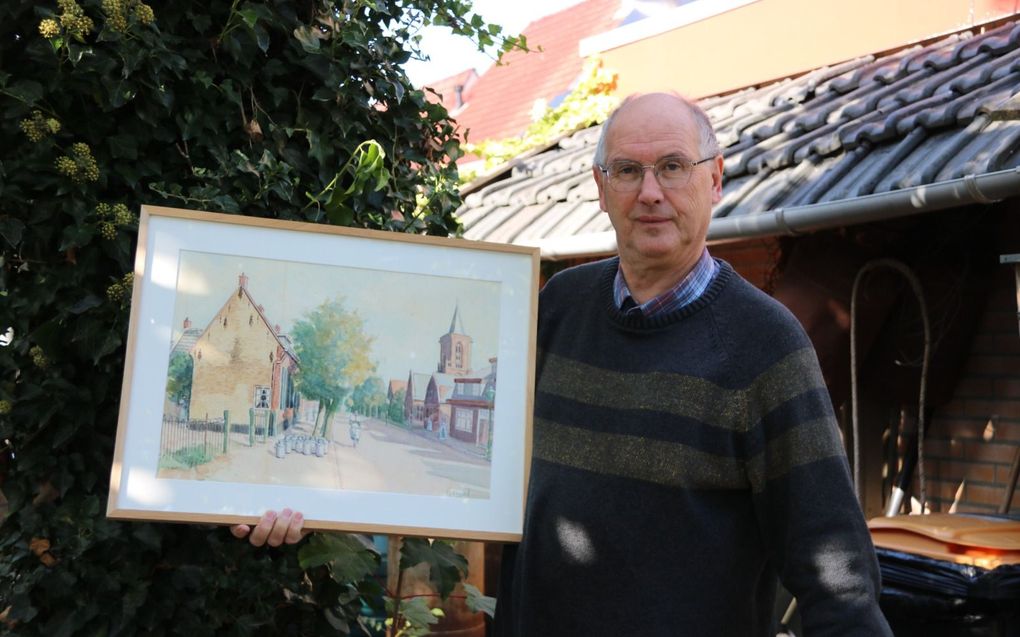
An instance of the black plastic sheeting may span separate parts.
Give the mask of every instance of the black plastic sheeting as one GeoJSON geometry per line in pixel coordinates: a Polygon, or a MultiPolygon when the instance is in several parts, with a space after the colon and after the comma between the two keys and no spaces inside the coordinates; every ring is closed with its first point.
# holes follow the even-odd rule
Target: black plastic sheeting
{"type": "Polygon", "coordinates": [[[970,565],[958,564],[904,552],[876,548],[884,584],[930,594],[979,600],[998,601],[1012,601],[1020,605],[1020,564],[1002,565],[994,569],[985,569],[970,565]]]}
{"type": "Polygon", "coordinates": [[[960,636],[983,637],[1020,637],[1020,564],[1004,565],[990,569],[944,561],[904,552],[876,548],[883,581],[881,606],[897,637],[955,637],[960,636]]]}

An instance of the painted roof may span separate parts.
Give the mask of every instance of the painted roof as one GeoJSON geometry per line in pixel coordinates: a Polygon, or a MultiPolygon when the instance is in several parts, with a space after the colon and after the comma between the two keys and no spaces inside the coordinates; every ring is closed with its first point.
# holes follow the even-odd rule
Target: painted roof
{"type": "Polygon", "coordinates": [[[459,312],[459,304],[455,308],[447,334],[457,334],[466,335],[467,333],[464,329],[462,321],[459,312]]]}
{"type": "Polygon", "coordinates": [[[411,386],[412,398],[415,401],[423,401],[425,398],[428,385],[431,380],[431,374],[415,372],[411,372],[409,375],[409,381],[411,386]]]}
{"type": "MultiPolygon", "coordinates": [[[[962,33],[888,54],[864,57],[770,84],[700,101],[715,124],[725,160],[724,192],[709,228],[709,241],[782,233],[790,213],[807,211],[819,217],[890,200],[885,194],[904,192],[903,206],[924,207],[924,199],[938,190],[945,207],[1020,194],[1020,24],[1010,21],[981,34],[962,33]],[[992,183],[986,176],[996,179],[994,195],[980,189],[992,183]]],[[[604,254],[615,252],[615,241],[607,215],[601,213],[590,165],[600,126],[576,132],[548,150],[520,158],[498,179],[465,194],[465,203],[458,212],[469,239],[542,246],[546,258],[604,254]]]]}
{"type": "Polygon", "coordinates": [[[184,330],[181,336],[171,350],[170,359],[179,352],[189,353],[204,331],[202,328],[193,327],[184,330]]]}
{"type": "Polygon", "coordinates": [[[532,122],[532,113],[536,100],[543,100],[552,107],[571,90],[582,69],[583,60],[578,52],[581,39],[613,29],[620,22],[616,15],[622,0],[587,0],[557,13],[546,16],[529,24],[523,32],[531,52],[512,51],[504,55],[499,65],[494,65],[484,72],[473,85],[466,105],[453,115],[460,129],[467,132],[467,140],[475,143],[489,139],[503,139],[521,134],[532,122]]]}

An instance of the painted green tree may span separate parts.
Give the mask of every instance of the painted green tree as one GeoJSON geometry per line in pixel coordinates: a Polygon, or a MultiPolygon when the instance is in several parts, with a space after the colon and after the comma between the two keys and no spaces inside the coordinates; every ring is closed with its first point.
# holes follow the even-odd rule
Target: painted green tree
{"type": "Polygon", "coordinates": [[[386,397],[385,386],[382,379],[377,376],[370,376],[363,382],[356,387],[352,393],[351,398],[352,408],[359,413],[373,415],[377,412],[379,408],[386,404],[386,397]]]}
{"type": "Polygon", "coordinates": [[[178,351],[171,356],[168,368],[168,375],[166,393],[168,400],[183,407],[187,407],[190,402],[193,376],[194,362],[191,356],[185,352],[178,351]]]}
{"type": "Polygon", "coordinates": [[[406,389],[400,389],[393,394],[388,403],[388,418],[392,421],[401,424],[405,424],[404,414],[406,394],[406,389]]]}
{"type": "Polygon", "coordinates": [[[0,486],[9,510],[0,524],[0,635],[346,635],[365,601],[373,599],[371,576],[380,556],[358,548],[359,569],[339,570],[328,555],[302,569],[296,547],[256,550],[215,526],[111,521],[105,514],[120,402],[140,205],[146,204],[438,235],[456,234],[458,140],[444,109],[412,86],[399,64],[416,54],[418,32],[424,24],[445,23],[483,45],[516,46],[471,14],[469,1],[453,0],[217,0],[147,4],[144,0],[6,0],[0,3],[0,346],[0,486]]]}
{"type": "Polygon", "coordinates": [[[374,372],[374,365],[370,357],[372,340],[364,333],[364,322],[356,312],[347,310],[340,298],[323,302],[295,323],[290,335],[301,365],[294,382],[302,397],[318,401],[319,405],[316,421],[316,435],[330,438],[333,417],[343,404],[345,399],[374,372]]]}

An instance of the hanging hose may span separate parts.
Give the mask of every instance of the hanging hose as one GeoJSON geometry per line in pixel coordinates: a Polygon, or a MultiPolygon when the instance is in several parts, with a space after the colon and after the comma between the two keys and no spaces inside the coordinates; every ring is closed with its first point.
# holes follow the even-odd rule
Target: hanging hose
{"type": "Polygon", "coordinates": [[[883,268],[891,268],[902,274],[910,284],[918,301],[924,330],[924,351],[920,382],[918,414],[917,453],[920,509],[923,515],[926,505],[926,489],[923,448],[924,441],[926,388],[931,344],[930,324],[924,295],[919,280],[910,268],[898,260],[882,258],[866,262],[857,273],[853,285],[850,309],[851,407],[852,415],[853,455],[853,477],[855,492],[859,501],[861,500],[860,449],[858,416],[857,383],[856,307],[859,286],[864,274],[872,270],[883,268]]]}

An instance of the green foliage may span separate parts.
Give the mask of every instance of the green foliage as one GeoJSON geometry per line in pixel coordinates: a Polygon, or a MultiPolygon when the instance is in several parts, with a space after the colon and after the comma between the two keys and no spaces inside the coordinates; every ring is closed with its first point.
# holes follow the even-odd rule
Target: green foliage
{"type": "Polygon", "coordinates": [[[162,455],[159,460],[159,468],[176,469],[189,469],[202,464],[210,462],[214,457],[209,448],[204,445],[193,445],[162,455]]]}
{"type": "Polygon", "coordinates": [[[357,412],[371,415],[379,407],[386,404],[386,397],[385,386],[381,378],[377,376],[371,376],[355,388],[351,395],[352,407],[357,412]]]}
{"type": "Polygon", "coordinates": [[[440,540],[429,540],[421,538],[408,538],[403,541],[400,565],[402,569],[410,568],[422,563],[428,563],[430,570],[430,580],[435,584],[437,592],[444,599],[452,592],[454,587],[467,572],[467,562],[465,558],[454,551],[453,547],[447,542],[440,540]]]}
{"type": "Polygon", "coordinates": [[[320,402],[320,406],[325,409],[325,418],[320,435],[328,437],[330,423],[342,400],[375,369],[369,357],[371,340],[364,332],[364,322],[357,313],[346,310],[341,299],[334,299],[325,301],[296,322],[290,333],[298,358],[301,362],[299,370],[295,377],[296,387],[303,396],[320,402]]]}
{"type": "Polygon", "coordinates": [[[391,398],[388,405],[388,419],[393,422],[400,424],[404,424],[404,414],[406,394],[406,389],[399,389],[391,398]]]}
{"type": "Polygon", "coordinates": [[[192,386],[194,362],[190,355],[186,352],[178,351],[171,356],[169,364],[166,392],[169,401],[182,405],[188,405],[190,401],[192,386]]]}
{"type": "MultiPolygon", "coordinates": [[[[620,102],[613,94],[616,88],[616,74],[604,70],[600,59],[593,57],[586,61],[579,83],[564,100],[554,108],[546,110],[541,118],[532,123],[522,135],[500,140],[483,140],[479,143],[465,144],[465,151],[478,155],[484,160],[486,169],[492,169],[530,150],[546,146],[564,136],[589,126],[605,121],[620,102]]],[[[475,175],[464,174],[463,181],[470,181],[475,175]]]]}
{"type": "Polygon", "coordinates": [[[137,0],[9,0],[0,4],[0,253],[0,333],[14,334],[0,346],[0,484],[10,512],[0,525],[0,635],[323,635],[347,632],[361,606],[351,591],[371,584],[334,579],[325,565],[301,569],[295,548],[255,550],[220,527],[112,522],[105,517],[124,363],[139,205],[145,203],[278,218],[447,235],[458,232],[455,158],[462,153],[444,109],[413,88],[398,64],[415,54],[417,28],[424,22],[448,23],[480,41],[501,36],[473,20],[461,25],[467,4],[454,0],[216,0],[148,5],[137,0]],[[331,210],[329,201],[338,193],[349,193],[331,210]]]}
{"type": "Polygon", "coordinates": [[[486,596],[476,587],[465,582],[462,585],[467,595],[466,600],[466,604],[469,610],[473,612],[483,612],[491,617],[494,616],[496,607],[496,598],[490,596],[486,596]]]}
{"type": "Polygon", "coordinates": [[[308,569],[324,565],[328,567],[331,578],[340,584],[362,581],[373,574],[379,566],[380,558],[373,544],[362,535],[316,535],[311,537],[299,551],[299,561],[302,567],[308,569]]]}

